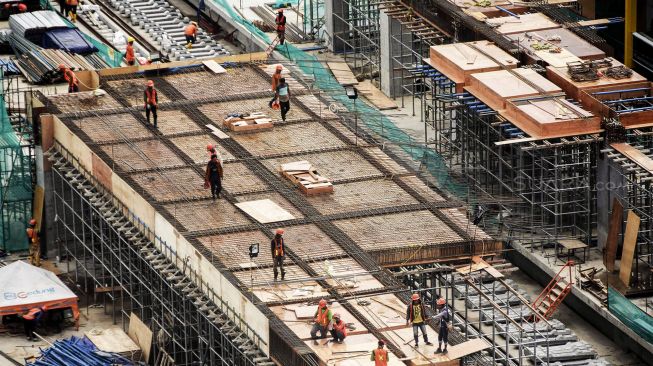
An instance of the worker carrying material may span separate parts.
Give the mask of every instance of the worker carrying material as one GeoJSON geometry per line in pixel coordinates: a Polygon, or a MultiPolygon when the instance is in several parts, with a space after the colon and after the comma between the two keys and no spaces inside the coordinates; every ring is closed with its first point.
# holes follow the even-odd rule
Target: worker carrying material
{"type": "Polygon", "coordinates": [[[61,71],[66,82],[68,82],[68,92],[70,93],[79,92],[79,82],[74,72],[68,68],[63,64],[59,64],[59,70],[61,71]]]}
{"type": "Polygon", "coordinates": [[[77,16],[77,7],[80,1],[76,0],[66,0],[66,6],[70,20],[74,23],[76,22],[77,16]]]}
{"type": "Polygon", "coordinates": [[[283,8],[281,8],[277,10],[278,13],[275,19],[277,33],[279,41],[279,44],[283,45],[285,41],[286,18],[283,12],[283,8]]]}
{"type": "Polygon", "coordinates": [[[279,271],[280,271],[282,282],[285,278],[285,271],[283,265],[285,258],[285,245],[283,237],[284,230],[280,228],[276,230],[274,238],[271,241],[271,251],[273,259],[273,267],[274,281],[277,281],[279,271]]]}
{"type": "Polygon", "coordinates": [[[384,349],[385,342],[383,340],[379,340],[378,343],[378,347],[372,351],[371,357],[370,360],[375,362],[375,366],[387,366],[388,364],[388,357],[389,359],[388,351],[384,349]]]}
{"type": "Polygon", "coordinates": [[[333,316],[333,322],[331,332],[332,337],[334,342],[341,343],[343,342],[347,335],[347,327],[345,322],[341,318],[339,313],[335,313],[333,316]]]}
{"type": "Polygon", "coordinates": [[[280,79],[275,91],[275,95],[274,99],[270,103],[270,107],[273,107],[274,100],[276,100],[280,106],[281,116],[283,121],[286,121],[286,116],[290,108],[290,92],[289,87],[284,78],[280,78],[280,79]]]}
{"type": "Polygon", "coordinates": [[[428,341],[428,336],[427,334],[425,321],[426,319],[425,309],[421,301],[419,294],[414,293],[411,298],[412,302],[407,306],[406,324],[412,323],[415,346],[416,348],[418,346],[419,334],[419,329],[422,332],[424,341],[426,345],[432,345],[432,343],[428,341]]]}
{"type": "Polygon", "coordinates": [[[36,220],[32,218],[29,223],[26,233],[28,241],[29,249],[29,259],[31,264],[38,267],[40,266],[40,233],[36,229],[36,220]]]}
{"type": "Polygon", "coordinates": [[[209,185],[210,186],[213,199],[220,198],[220,193],[222,188],[221,183],[223,176],[223,171],[222,164],[218,160],[216,155],[212,155],[210,161],[208,162],[205,174],[205,186],[207,189],[209,185]]]}
{"type": "Polygon", "coordinates": [[[447,352],[448,334],[450,330],[451,326],[451,313],[448,307],[444,298],[439,298],[436,303],[438,314],[432,318],[439,320],[438,339],[438,347],[435,354],[442,353],[446,354],[447,352]],[[444,342],[444,348],[441,347],[444,342]]]}
{"type": "Polygon", "coordinates": [[[154,127],[157,128],[157,113],[158,97],[156,89],[154,87],[154,83],[152,80],[148,80],[146,88],[144,92],[144,104],[145,106],[147,123],[150,124],[150,113],[152,114],[154,123],[154,127]]]}
{"type": "Polygon", "coordinates": [[[128,39],[128,43],[126,48],[125,57],[126,63],[131,66],[135,65],[136,58],[135,57],[135,53],[133,45],[134,41],[134,38],[130,37],[128,39]]]}
{"type": "Polygon", "coordinates": [[[320,338],[325,339],[327,336],[327,331],[332,321],[332,311],[328,308],[326,299],[321,299],[319,302],[318,307],[315,313],[314,318],[315,321],[312,328],[310,332],[311,338],[314,340],[318,339],[317,337],[317,333],[320,332],[320,338]]]}
{"type": "Polygon", "coordinates": [[[34,307],[29,310],[21,316],[23,318],[24,330],[28,341],[36,341],[37,339],[34,333],[37,327],[39,322],[43,316],[46,310],[45,306],[41,307],[34,307]]]}
{"type": "Polygon", "coordinates": [[[197,23],[193,21],[191,21],[189,25],[186,26],[184,32],[186,40],[186,47],[188,48],[192,48],[192,45],[197,42],[196,41],[197,27],[197,23]]]}

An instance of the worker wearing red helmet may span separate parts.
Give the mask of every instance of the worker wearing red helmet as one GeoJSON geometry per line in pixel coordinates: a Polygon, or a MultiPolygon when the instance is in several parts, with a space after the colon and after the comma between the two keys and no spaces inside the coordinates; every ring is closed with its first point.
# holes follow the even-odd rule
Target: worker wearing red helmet
{"type": "Polygon", "coordinates": [[[417,347],[419,342],[419,329],[422,332],[424,341],[426,345],[432,345],[432,343],[428,341],[428,337],[426,329],[426,315],[425,308],[421,301],[419,294],[416,293],[411,296],[411,303],[407,306],[406,324],[412,323],[414,339],[415,343],[415,347],[417,347]]]}
{"type": "Polygon", "coordinates": [[[388,351],[384,349],[385,342],[383,340],[379,340],[378,343],[378,347],[372,351],[371,357],[370,360],[375,362],[375,366],[387,366],[388,364],[388,360],[389,356],[388,351]]]}
{"type": "Polygon", "coordinates": [[[346,324],[341,318],[339,313],[335,313],[333,316],[333,322],[331,332],[332,337],[334,342],[338,343],[342,343],[345,338],[346,338],[347,334],[347,329],[346,324]]]}
{"type": "Polygon", "coordinates": [[[156,89],[154,87],[154,83],[152,80],[148,80],[144,94],[144,102],[146,114],[147,123],[150,124],[150,114],[152,114],[154,123],[154,128],[157,128],[157,113],[158,97],[156,89]]]}
{"type": "Polygon", "coordinates": [[[327,331],[332,321],[333,316],[331,310],[328,308],[326,299],[321,299],[319,302],[318,307],[315,313],[314,318],[315,321],[312,328],[310,332],[311,338],[314,340],[318,339],[317,337],[317,333],[320,332],[320,338],[325,339],[327,336],[327,331]]]}
{"type": "Polygon", "coordinates": [[[279,8],[277,11],[277,15],[275,19],[277,35],[279,40],[279,44],[283,45],[285,40],[286,16],[283,13],[283,8],[279,8]]]}
{"type": "Polygon", "coordinates": [[[63,64],[59,64],[59,69],[62,73],[63,74],[63,78],[68,82],[68,92],[70,93],[79,92],[79,82],[74,72],[63,64]]]}
{"type": "Polygon", "coordinates": [[[439,298],[436,303],[436,307],[439,313],[433,318],[439,322],[438,339],[438,347],[435,353],[447,353],[448,334],[451,326],[450,322],[451,320],[451,313],[448,307],[444,298],[439,298]],[[444,344],[444,348],[442,348],[442,344],[444,344]]]}
{"type": "Polygon", "coordinates": [[[29,221],[29,225],[26,232],[29,248],[29,255],[30,263],[35,266],[40,266],[40,238],[39,233],[36,228],[37,221],[33,218],[29,221]]]}
{"type": "Polygon", "coordinates": [[[274,281],[277,281],[278,275],[280,270],[282,282],[285,278],[285,271],[283,265],[285,258],[285,245],[283,237],[284,231],[282,228],[278,228],[275,232],[275,236],[271,241],[271,250],[273,261],[273,267],[274,281]]]}

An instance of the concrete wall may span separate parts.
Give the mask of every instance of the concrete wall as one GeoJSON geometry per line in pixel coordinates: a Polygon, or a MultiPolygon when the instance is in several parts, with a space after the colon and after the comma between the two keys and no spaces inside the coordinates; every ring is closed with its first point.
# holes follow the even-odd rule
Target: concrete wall
{"type": "Polygon", "coordinates": [[[401,95],[401,80],[394,80],[394,70],[395,64],[392,57],[401,53],[400,47],[396,42],[392,40],[392,34],[399,35],[400,31],[400,25],[398,21],[388,16],[385,12],[381,12],[379,21],[380,23],[380,68],[381,86],[382,90],[386,95],[394,98],[401,95]]]}
{"type": "Polygon", "coordinates": [[[331,41],[328,46],[328,49],[333,52],[343,50],[344,45],[342,41],[335,38],[333,34],[342,32],[347,29],[347,25],[339,18],[346,18],[346,14],[348,13],[348,8],[342,0],[325,0],[325,29],[331,41]]]}
{"type": "Polygon", "coordinates": [[[623,194],[623,188],[625,183],[624,178],[612,165],[609,159],[599,156],[597,163],[598,166],[597,173],[597,237],[599,250],[603,249],[606,243],[609,229],[611,212],[614,198],[623,194]]]}

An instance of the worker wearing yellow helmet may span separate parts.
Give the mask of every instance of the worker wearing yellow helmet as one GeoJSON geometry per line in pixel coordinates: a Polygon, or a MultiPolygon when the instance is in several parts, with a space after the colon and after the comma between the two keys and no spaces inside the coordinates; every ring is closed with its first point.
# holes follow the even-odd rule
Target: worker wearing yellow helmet
{"type": "Polygon", "coordinates": [[[131,66],[135,65],[135,52],[133,46],[134,40],[133,36],[128,38],[128,43],[126,48],[125,59],[127,64],[131,66]]]}

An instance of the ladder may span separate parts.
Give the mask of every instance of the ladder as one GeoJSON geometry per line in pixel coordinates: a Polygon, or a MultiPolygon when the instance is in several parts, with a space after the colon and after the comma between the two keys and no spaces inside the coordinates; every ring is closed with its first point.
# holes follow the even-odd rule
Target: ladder
{"type": "Polygon", "coordinates": [[[573,270],[574,262],[573,260],[569,260],[552,279],[550,282],[533,303],[532,306],[539,314],[543,319],[549,319],[571,290],[573,283],[573,270]],[[568,277],[563,276],[564,271],[568,271],[568,277]]]}
{"type": "Polygon", "coordinates": [[[267,57],[271,57],[270,56],[274,51],[277,45],[279,44],[280,40],[278,36],[268,45],[268,46],[265,51],[267,57]]]}

